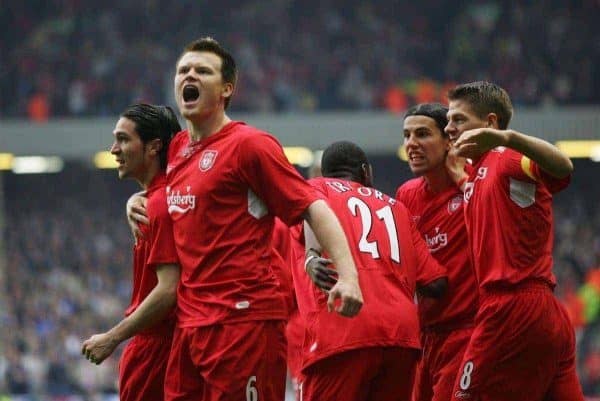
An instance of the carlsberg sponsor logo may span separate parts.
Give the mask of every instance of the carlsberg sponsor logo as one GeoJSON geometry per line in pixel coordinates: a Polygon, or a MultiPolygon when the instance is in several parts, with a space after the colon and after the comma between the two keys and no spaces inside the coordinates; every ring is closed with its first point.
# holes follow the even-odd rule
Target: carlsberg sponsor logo
{"type": "Polygon", "coordinates": [[[180,190],[172,190],[170,186],[166,188],[167,192],[167,198],[168,210],[169,214],[178,213],[184,214],[191,210],[195,209],[196,196],[191,194],[191,186],[186,186],[186,193],[182,194],[180,190]]]}
{"type": "Polygon", "coordinates": [[[431,253],[434,253],[448,244],[448,237],[447,233],[440,233],[440,227],[436,227],[435,232],[433,236],[425,235],[426,242],[429,248],[431,253]]]}

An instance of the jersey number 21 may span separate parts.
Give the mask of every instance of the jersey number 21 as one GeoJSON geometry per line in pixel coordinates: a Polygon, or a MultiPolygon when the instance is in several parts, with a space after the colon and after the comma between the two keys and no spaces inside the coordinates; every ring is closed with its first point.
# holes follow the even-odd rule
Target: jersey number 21
{"type": "MultiPolygon", "coordinates": [[[[353,216],[360,217],[362,224],[362,233],[358,245],[360,251],[366,253],[370,253],[374,259],[380,259],[380,254],[378,244],[378,239],[371,241],[367,239],[371,231],[373,223],[373,213],[368,205],[360,199],[355,197],[350,197],[347,202],[348,207],[353,216]]],[[[394,218],[390,205],[386,206],[374,212],[375,217],[384,223],[388,236],[390,247],[390,257],[395,263],[400,263],[400,253],[397,232],[394,218]]]]}

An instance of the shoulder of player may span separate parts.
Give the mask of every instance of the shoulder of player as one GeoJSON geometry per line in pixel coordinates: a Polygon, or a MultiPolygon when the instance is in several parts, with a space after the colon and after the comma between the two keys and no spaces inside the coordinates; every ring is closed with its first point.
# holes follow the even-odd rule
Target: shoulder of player
{"type": "Polygon", "coordinates": [[[514,174],[518,171],[528,175],[531,179],[536,180],[531,171],[531,161],[523,154],[513,149],[504,147],[498,147],[486,153],[477,165],[472,174],[473,175],[481,174],[480,169],[492,166],[495,166],[496,174],[500,176],[514,174]]]}
{"type": "Polygon", "coordinates": [[[398,188],[395,195],[397,200],[406,201],[410,198],[414,197],[417,192],[422,190],[424,184],[424,180],[422,177],[418,177],[409,180],[405,182],[400,186],[398,188]]]}
{"type": "Polygon", "coordinates": [[[507,161],[513,159],[520,160],[524,155],[516,150],[503,146],[499,146],[485,153],[477,164],[488,163],[495,161],[500,162],[507,161]]]}
{"type": "Polygon", "coordinates": [[[274,135],[270,133],[249,125],[242,124],[236,127],[236,135],[240,140],[245,141],[257,140],[262,141],[273,141],[279,143],[279,141],[274,135]]]}
{"type": "Polygon", "coordinates": [[[418,178],[413,178],[408,180],[398,187],[397,192],[404,191],[406,192],[415,191],[419,189],[423,186],[424,181],[422,177],[416,177],[418,178]]]}
{"type": "Polygon", "coordinates": [[[307,180],[308,183],[312,186],[317,187],[325,185],[325,182],[329,180],[337,180],[335,179],[323,177],[315,177],[307,180]]]}
{"type": "Polygon", "coordinates": [[[187,129],[179,132],[171,139],[167,153],[169,161],[173,161],[177,154],[181,149],[187,142],[188,138],[188,134],[187,129]]]}
{"type": "Polygon", "coordinates": [[[168,211],[166,196],[166,188],[163,184],[154,188],[152,192],[148,195],[147,208],[147,213],[150,220],[165,218],[170,218],[168,211]]]}
{"type": "Polygon", "coordinates": [[[316,177],[308,180],[308,183],[315,189],[319,192],[326,194],[335,193],[351,193],[355,192],[360,185],[356,183],[342,179],[338,178],[328,177],[316,177]]]}
{"type": "Polygon", "coordinates": [[[183,130],[174,135],[170,142],[170,147],[172,146],[176,147],[180,145],[187,140],[188,136],[188,132],[187,130],[183,130]]]}

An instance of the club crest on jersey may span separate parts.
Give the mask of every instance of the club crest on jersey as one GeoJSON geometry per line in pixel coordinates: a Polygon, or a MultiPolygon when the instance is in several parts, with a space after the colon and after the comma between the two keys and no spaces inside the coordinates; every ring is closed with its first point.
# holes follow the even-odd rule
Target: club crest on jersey
{"type": "Polygon", "coordinates": [[[200,170],[204,172],[208,170],[213,166],[218,153],[216,150],[205,150],[202,154],[199,162],[199,166],[200,170]]]}
{"type": "Polygon", "coordinates": [[[463,196],[459,195],[451,199],[448,204],[448,212],[451,214],[458,210],[460,207],[463,201],[463,196]]]}

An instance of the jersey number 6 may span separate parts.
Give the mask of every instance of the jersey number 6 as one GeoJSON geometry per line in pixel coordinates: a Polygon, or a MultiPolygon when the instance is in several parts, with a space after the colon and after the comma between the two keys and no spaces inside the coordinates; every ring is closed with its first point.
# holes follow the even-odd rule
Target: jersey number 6
{"type": "Polygon", "coordinates": [[[256,383],[256,376],[251,376],[248,381],[247,383],[246,390],[246,401],[259,401],[257,388],[253,384],[256,383]]]}

